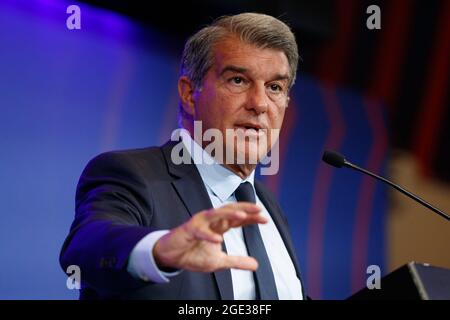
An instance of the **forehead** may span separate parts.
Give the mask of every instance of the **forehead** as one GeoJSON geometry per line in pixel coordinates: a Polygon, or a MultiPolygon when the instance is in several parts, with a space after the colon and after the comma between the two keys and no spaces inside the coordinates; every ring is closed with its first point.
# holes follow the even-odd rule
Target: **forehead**
{"type": "Polygon", "coordinates": [[[216,43],[213,49],[213,68],[216,73],[220,73],[223,69],[230,65],[240,67],[246,69],[249,73],[270,75],[273,74],[289,74],[289,64],[285,53],[281,50],[269,48],[260,48],[255,45],[244,42],[236,37],[229,37],[216,43]]]}

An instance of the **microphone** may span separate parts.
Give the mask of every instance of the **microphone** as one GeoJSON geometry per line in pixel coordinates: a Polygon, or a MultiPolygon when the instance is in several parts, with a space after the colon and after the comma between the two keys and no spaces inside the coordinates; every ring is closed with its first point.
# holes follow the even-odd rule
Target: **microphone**
{"type": "Polygon", "coordinates": [[[361,172],[386,183],[392,187],[426,207],[439,215],[447,220],[450,220],[450,216],[442,211],[433,206],[429,203],[398,185],[385,178],[381,177],[346,160],[344,156],[334,151],[330,150],[326,150],[323,154],[322,159],[324,162],[337,168],[346,167],[361,172]]]}

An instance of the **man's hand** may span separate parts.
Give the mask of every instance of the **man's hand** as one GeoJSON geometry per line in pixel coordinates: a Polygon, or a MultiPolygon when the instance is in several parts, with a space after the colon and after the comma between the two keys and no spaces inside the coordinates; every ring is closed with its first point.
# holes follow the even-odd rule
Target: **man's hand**
{"type": "Polygon", "coordinates": [[[184,269],[192,271],[212,272],[225,269],[232,268],[255,271],[258,267],[258,263],[254,258],[246,256],[230,256],[223,252],[221,246],[223,239],[223,234],[231,228],[237,227],[249,224],[262,223],[266,223],[268,220],[259,214],[261,209],[254,204],[246,202],[238,202],[231,204],[225,205],[219,208],[202,211],[194,215],[190,220],[178,227],[171,230],[171,232],[160,238],[154,246],[153,253],[155,260],[159,267],[168,267],[178,269],[184,269]]]}

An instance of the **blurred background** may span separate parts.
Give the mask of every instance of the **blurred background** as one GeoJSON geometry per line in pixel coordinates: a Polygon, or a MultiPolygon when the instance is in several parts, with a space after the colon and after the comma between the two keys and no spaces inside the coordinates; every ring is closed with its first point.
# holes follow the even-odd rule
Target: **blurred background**
{"type": "Polygon", "coordinates": [[[164,144],[177,126],[177,77],[180,56],[186,37],[220,15],[251,11],[271,14],[287,22],[296,34],[302,58],[281,138],[280,173],[275,176],[261,177],[277,195],[288,217],[308,294],[314,299],[344,299],[365,286],[368,265],[378,265],[383,275],[413,260],[450,268],[450,223],[405,197],[355,172],[334,169],[321,162],[322,150],[333,149],[345,154],[350,161],[390,178],[445,211],[450,213],[450,1],[391,0],[387,1],[347,0],[212,1],[198,0],[181,4],[169,1],[150,7],[131,1],[118,0],[112,1],[0,0],[0,197],[2,208],[0,218],[0,299],[76,299],[79,293],[66,287],[67,276],[59,266],[58,254],[73,218],[75,189],[80,174],[87,162],[100,152],[164,144]],[[78,5],[81,13],[81,29],[69,30],[66,25],[68,5],[78,5]],[[372,15],[365,11],[373,3],[381,9],[381,29],[369,30],[365,22],[372,15]]]}

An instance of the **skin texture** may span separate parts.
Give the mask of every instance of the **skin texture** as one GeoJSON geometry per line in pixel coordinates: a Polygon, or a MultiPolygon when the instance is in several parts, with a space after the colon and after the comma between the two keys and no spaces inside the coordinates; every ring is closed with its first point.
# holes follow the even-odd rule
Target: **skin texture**
{"type": "MultiPolygon", "coordinates": [[[[188,77],[181,76],[178,83],[178,89],[183,108],[196,121],[201,121],[203,132],[209,129],[219,129],[223,134],[224,155],[229,148],[237,158],[238,154],[248,159],[262,159],[272,147],[278,138],[278,132],[270,129],[281,129],[288,100],[289,66],[286,55],[280,50],[258,48],[235,37],[229,37],[214,45],[214,63],[205,76],[201,88],[195,88],[188,77]],[[225,141],[227,129],[243,131],[251,137],[248,139],[235,137],[233,145],[225,141]]],[[[251,257],[235,257],[229,256],[221,250],[222,235],[231,228],[256,223],[267,223],[266,219],[259,214],[260,210],[255,204],[239,202],[195,214],[188,222],[172,230],[158,241],[153,250],[154,259],[160,267],[168,267],[196,271],[211,272],[228,268],[234,268],[248,270],[257,270],[257,261],[251,257]]],[[[242,178],[248,177],[256,166],[255,162],[238,164],[235,162],[223,165],[242,178]]],[[[194,136],[193,121],[184,119],[183,126],[194,136]]],[[[204,142],[197,141],[204,148],[208,145],[204,142]]]]}
{"type": "MultiPolygon", "coordinates": [[[[261,49],[241,41],[235,37],[231,37],[219,42],[215,47],[214,63],[206,75],[201,89],[195,90],[187,77],[181,77],[179,81],[179,90],[185,111],[197,121],[201,121],[203,132],[211,128],[215,128],[221,131],[224,138],[226,137],[226,129],[236,129],[246,124],[255,125],[263,129],[259,138],[254,141],[246,142],[242,140],[234,144],[233,154],[237,155],[239,143],[244,143],[245,147],[241,146],[241,150],[245,150],[245,160],[252,156],[259,160],[271,149],[278,136],[272,138],[272,129],[281,129],[287,102],[287,91],[289,72],[289,65],[285,55],[282,51],[270,49],[261,49]]],[[[255,163],[238,164],[224,164],[232,171],[244,179],[257,167],[255,163]]],[[[185,128],[193,135],[193,122],[185,121],[185,128]]],[[[196,141],[205,147],[205,142],[196,141]]],[[[224,141],[225,149],[230,146],[224,141]]]]}

